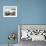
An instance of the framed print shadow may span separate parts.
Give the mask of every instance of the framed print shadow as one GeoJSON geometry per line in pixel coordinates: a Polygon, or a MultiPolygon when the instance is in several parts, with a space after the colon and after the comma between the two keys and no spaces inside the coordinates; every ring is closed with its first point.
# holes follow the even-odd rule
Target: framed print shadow
{"type": "Polygon", "coordinates": [[[17,17],[17,6],[3,6],[3,17],[17,17]]]}

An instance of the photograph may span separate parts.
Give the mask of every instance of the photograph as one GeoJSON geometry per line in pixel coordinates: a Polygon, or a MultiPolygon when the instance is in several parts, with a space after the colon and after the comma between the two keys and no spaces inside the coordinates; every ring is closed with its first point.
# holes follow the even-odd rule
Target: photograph
{"type": "Polygon", "coordinates": [[[3,17],[17,17],[17,6],[3,6],[3,17]]]}
{"type": "Polygon", "coordinates": [[[40,25],[36,24],[38,25],[34,24],[36,25],[32,24],[19,24],[18,27],[18,41],[20,44],[18,45],[23,46],[27,46],[25,45],[31,46],[33,42],[34,45],[34,42],[37,43],[41,42],[39,43],[44,42],[46,41],[46,25],[40,25]]]}

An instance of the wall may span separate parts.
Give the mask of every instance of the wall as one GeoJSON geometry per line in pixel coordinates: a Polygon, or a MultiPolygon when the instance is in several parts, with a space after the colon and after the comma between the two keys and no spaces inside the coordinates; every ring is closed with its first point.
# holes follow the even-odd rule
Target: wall
{"type": "Polygon", "coordinates": [[[20,18],[20,23],[25,24],[46,24],[46,20],[45,22],[46,16],[46,0],[21,0],[20,3],[20,7],[19,5],[20,11],[20,15],[19,20],[20,18]]]}
{"type": "MultiPolygon", "coordinates": [[[[0,44],[3,44],[1,43],[5,44],[6,43],[7,45],[8,41],[7,37],[9,33],[10,32],[13,31],[11,32],[16,32],[17,35],[18,30],[17,29],[17,25],[20,24],[46,24],[46,0],[0,0],[0,44]],[[17,5],[18,7],[18,17],[16,18],[4,18],[3,15],[3,6],[4,6],[6,5],[10,6],[8,5],[17,5]]],[[[16,42],[17,44],[17,39],[16,42]]]]}
{"type": "MultiPolygon", "coordinates": [[[[0,44],[7,44],[9,42],[8,38],[8,34],[11,32],[16,32],[16,36],[17,34],[17,27],[18,19],[14,17],[15,18],[7,18],[3,17],[3,6],[13,6],[18,5],[17,2],[19,1],[15,0],[0,0],[0,44]]],[[[17,43],[17,41],[18,43],[17,38],[15,42],[17,43]]]]}

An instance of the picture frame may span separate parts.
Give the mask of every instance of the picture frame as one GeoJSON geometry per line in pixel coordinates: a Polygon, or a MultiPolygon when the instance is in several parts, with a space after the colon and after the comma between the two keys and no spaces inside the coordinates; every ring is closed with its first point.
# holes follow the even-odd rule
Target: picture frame
{"type": "Polygon", "coordinates": [[[17,6],[3,6],[3,17],[17,17],[17,6]]]}
{"type": "MultiPolygon", "coordinates": [[[[31,41],[46,41],[46,24],[18,24],[18,41],[20,43],[22,40],[31,40],[31,41]],[[21,33],[22,31],[27,31],[28,30],[28,36],[31,36],[31,37],[25,39],[25,37],[22,38],[21,40],[21,37],[26,35],[22,35],[22,33],[21,33]],[[31,32],[33,32],[32,35],[31,32]],[[34,31],[36,31],[35,33],[34,31]],[[30,35],[29,35],[30,34],[30,35]],[[38,35],[39,35],[39,36],[38,35]],[[37,37],[36,37],[37,36],[37,37]]],[[[24,33],[24,32],[23,32],[24,33]]]]}

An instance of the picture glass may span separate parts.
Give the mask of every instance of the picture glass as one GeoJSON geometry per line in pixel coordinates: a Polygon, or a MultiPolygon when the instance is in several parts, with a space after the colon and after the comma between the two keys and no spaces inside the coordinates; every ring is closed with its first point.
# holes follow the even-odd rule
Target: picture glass
{"type": "Polygon", "coordinates": [[[17,17],[17,6],[3,6],[3,17],[17,17]]]}

